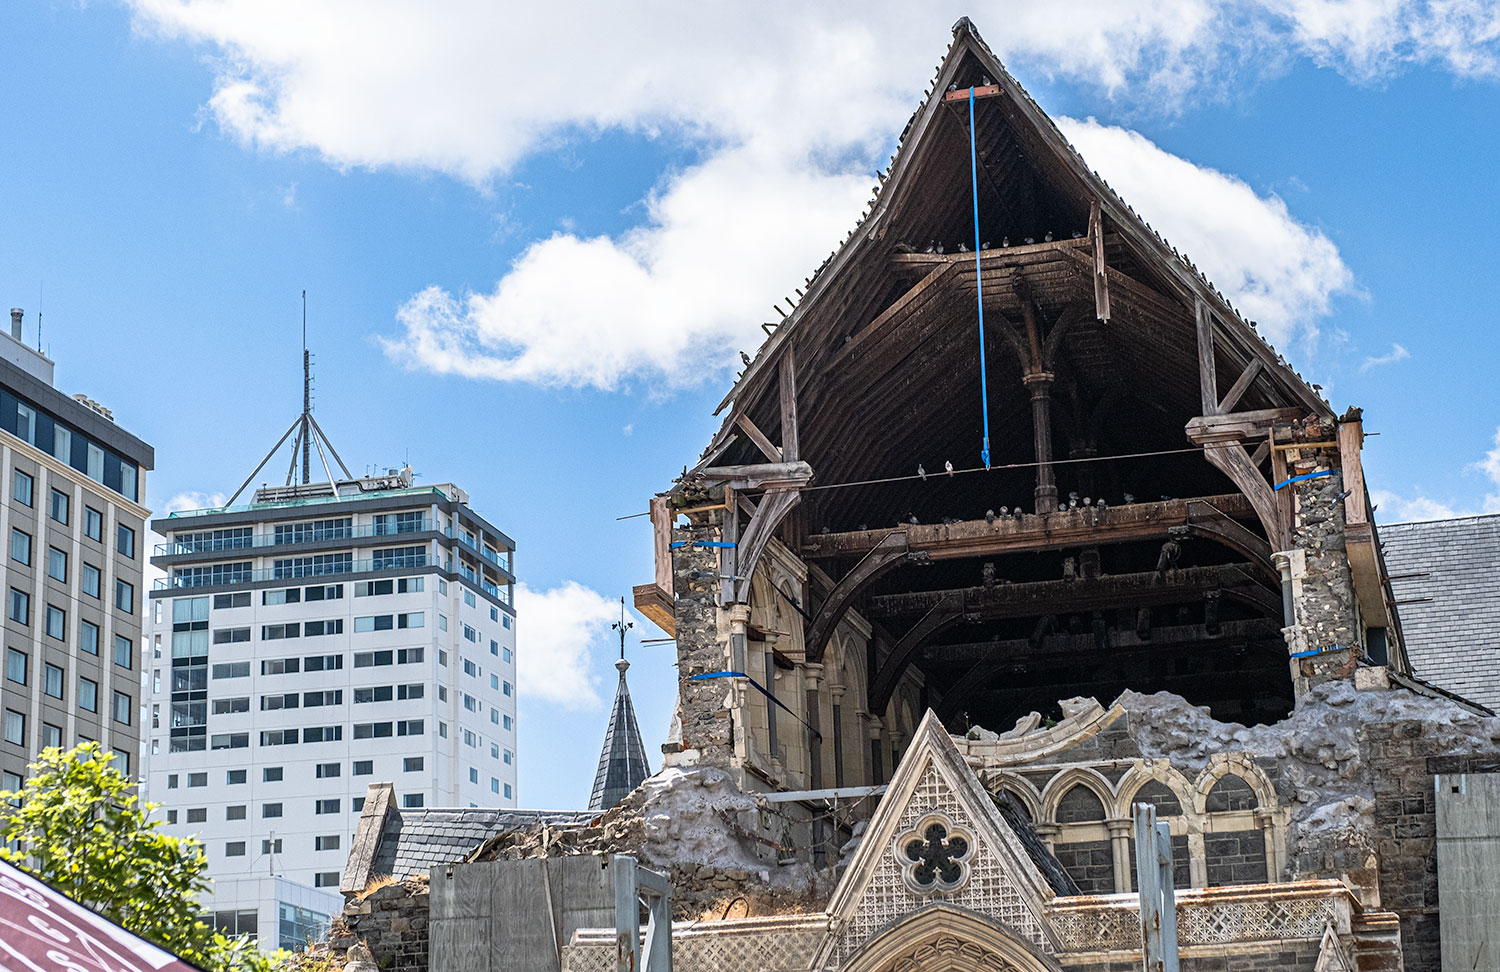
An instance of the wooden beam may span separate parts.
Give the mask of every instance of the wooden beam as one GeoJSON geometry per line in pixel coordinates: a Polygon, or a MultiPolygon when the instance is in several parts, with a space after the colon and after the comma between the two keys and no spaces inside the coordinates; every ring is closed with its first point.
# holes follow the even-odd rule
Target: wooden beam
{"type": "MultiPolygon", "coordinates": [[[[1007,247],[993,246],[979,253],[981,270],[986,271],[999,268],[1019,257],[1066,253],[1076,254],[1089,248],[1093,243],[1087,238],[1074,239],[1070,238],[1029,244],[1017,243],[1007,247]]],[[[972,275],[975,258],[974,251],[937,254],[919,253],[893,253],[890,258],[893,266],[925,267],[947,263],[967,268],[972,275]]]]}
{"type": "Polygon", "coordinates": [[[807,628],[804,643],[805,657],[810,661],[820,661],[828,640],[845,614],[868,585],[889,570],[907,561],[909,554],[905,532],[896,531],[886,533],[845,576],[838,581],[807,628]]]}
{"type": "Polygon", "coordinates": [[[658,583],[633,586],[632,590],[634,605],[637,611],[656,624],[670,637],[675,637],[675,599],[661,588],[658,583]]]}
{"type": "Polygon", "coordinates": [[[736,423],[747,436],[761,451],[771,463],[782,463],[784,458],[783,454],[744,412],[738,412],[735,417],[736,423]]]}
{"type": "Polygon", "coordinates": [[[1196,444],[1203,445],[1212,442],[1236,442],[1243,439],[1263,437],[1272,426],[1290,423],[1307,415],[1307,411],[1299,407],[1289,407],[1239,412],[1226,415],[1207,414],[1191,418],[1185,426],[1186,437],[1196,444]]]}
{"type": "MultiPolygon", "coordinates": [[[[1222,591],[1227,595],[1257,587],[1269,595],[1270,591],[1256,581],[1249,563],[1185,568],[1159,573],[1152,571],[1061,580],[882,595],[867,598],[861,614],[879,620],[925,613],[956,594],[963,598],[963,614],[966,620],[996,620],[1179,603],[1197,598],[1210,591],[1222,591]]],[[[1279,613],[1281,608],[1279,595],[1264,606],[1279,613]]],[[[1260,603],[1254,593],[1238,599],[1260,603]]]]}
{"type": "Polygon", "coordinates": [[[793,347],[788,347],[782,357],[778,381],[779,389],[782,447],[780,451],[784,460],[793,461],[800,459],[799,448],[795,355],[793,347]]]}
{"type": "Polygon", "coordinates": [[[800,502],[801,495],[798,489],[779,489],[769,491],[763,496],[735,549],[733,589],[733,598],[736,603],[749,603],[751,581],[759,559],[775,531],[788,512],[800,502]]]}
{"type": "Polygon", "coordinates": [[[1031,670],[1038,661],[1078,660],[1096,659],[1101,663],[1127,658],[1142,659],[1167,651],[1179,650],[1185,645],[1209,644],[1214,648],[1240,646],[1251,640],[1281,641],[1276,621],[1250,620],[1224,623],[1220,636],[1208,636],[1203,625],[1178,626],[1153,629],[1151,641],[1141,641],[1133,630],[1111,632],[1112,645],[1102,653],[1093,647],[1093,634],[1048,636],[1040,647],[1025,639],[951,647],[981,651],[988,649],[943,695],[937,710],[941,718],[948,718],[977,691],[1003,672],[1031,670]]]}
{"type": "Polygon", "coordinates": [[[882,333],[894,322],[901,320],[927,303],[941,288],[941,284],[958,269],[958,263],[944,261],[933,267],[921,280],[872,320],[855,332],[831,358],[824,371],[832,371],[873,337],[882,333]]]}
{"type": "Polygon", "coordinates": [[[756,489],[804,485],[811,480],[813,474],[810,466],[801,460],[792,462],[708,467],[697,473],[704,479],[725,482],[737,489],[756,489]]]}
{"type": "Polygon", "coordinates": [[[1219,401],[1214,354],[1213,321],[1211,313],[1206,303],[1200,299],[1195,301],[1195,313],[1201,400],[1201,406],[1205,415],[1219,414],[1219,401]]]}
{"type": "Polygon", "coordinates": [[[1207,443],[1203,446],[1206,459],[1230,478],[1254,507],[1267,536],[1279,545],[1283,532],[1281,518],[1277,510],[1275,495],[1270,484],[1264,477],[1243,446],[1237,441],[1207,443]]]}
{"type": "Polygon", "coordinates": [[[1230,412],[1243,396],[1264,366],[1258,358],[1252,358],[1248,365],[1218,404],[1217,414],[1226,414],[1230,412]]]}
{"type": "Polygon", "coordinates": [[[972,91],[972,96],[975,100],[1001,95],[1001,88],[994,84],[985,86],[978,86],[946,92],[943,97],[943,102],[968,102],[972,91]]]}
{"type": "Polygon", "coordinates": [[[652,498],[649,504],[650,518],[653,530],[654,576],[655,585],[669,597],[673,596],[674,588],[671,543],[672,528],[676,513],[671,509],[671,496],[660,496],[652,498]]]}
{"type": "MultiPolygon", "coordinates": [[[[1154,627],[1148,639],[1142,639],[1133,628],[1109,630],[1103,657],[1114,658],[1124,654],[1137,654],[1201,643],[1232,645],[1250,639],[1265,639],[1284,644],[1277,619],[1244,619],[1221,622],[1219,634],[1210,634],[1203,623],[1154,627]]],[[[1020,661],[1078,657],[1098,652],[1091,631],[1076,634],[1064,632],[1046,635],[1040,643],[1024,638],[924,646],[920,655],[924,663],[964,665],[987,660],[1020,661]]]]}
{"type": "MultiPolygon", "coordinates": [[[[934,560],[1039,551],[1167,537],[1171,528],[1225,515],[1236,519],[1256,516],[1254,505],[1238,493],[1116,506],[1101,510],[1093,507],[1059,511],[1044,515],[1029,514],[1020,518],[998,517],[992,522],[981,519],[949,524],[923,524],[900,527],[911,550],[924,552],[934,560]]],[[[863,557],[889,533],[889,529],[810,535],[802,550],[805,557],[813,559],[863,557]]]]}
{"type": "Polygon", "coordinates": [[[1089,231],[1089,237],[1093,244],[1094,272],[1093,276],[1096,320],[1107,323],[1111,316],[1107,266],[1105,255],[1103,216],[1100,200],[1096,197],[1091,200],[1089,231]]]}

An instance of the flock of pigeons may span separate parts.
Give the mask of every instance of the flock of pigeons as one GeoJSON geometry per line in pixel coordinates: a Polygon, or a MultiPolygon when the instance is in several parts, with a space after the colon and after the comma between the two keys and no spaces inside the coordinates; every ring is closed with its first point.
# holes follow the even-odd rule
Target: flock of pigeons
{"type": "MultiPolygon", "coordinates": [[[[921,252],[925,254],[944,254],[946,251],[944,243],[932,239],[921,252]]],[[[896,243],[895,248],[898,252],[911,253],[918,252],[917,248],[908,243],[896,243]]],[[[1055,234],[1049,229],[1042,235],[1041,242],[1052,242],[1055,234]]],[[[961,253],[971,252],[966,243],[960,242],[956,246],[956,252],[961,253]]],[[[1030,245],[1039,242],[1035,237],[1027,236],[1022,239],[1021,244],[1030,245]]],[[[1005,235],[1000,244],[1000,248],[1009,248],[1012,244],[1011,238],[1005,235]]],[[[984,251],[992,249],[993,244],[988,241],[980,243],[979,250],[984,251]]],[[[1081,239],[1084,235],[1082,231],[1074,230],[1071,234],[1071,239],[1081,239]]]]}
{"type": "MultiPolygon", "coordinates": [[[[1095,499],[1070,491],[1065,502],[1059,505],[1063,510],[1093,509],[1102,512],[1111,506],[1103,497],[1095,499]]],[[[998,520],[1012,518],[1020,521],[1025,515],[1025,510],[1019,505],[1012,507],[1002,505],[999,510],[987,509],[984,515],[986,522],[992,524],[998,520]]],[[[908,513],[905,518],[897,521],[896,526],[920,525],[921,521],[915,513],[908,513]]],[[[1119,505],[1129,505],[1136,502],[1136,495],[1124,491],[1119,505]]],[[[949,525],[965,522],[960,518],[944,517],[938,522],[949,525]]],[[[868,523],[859,523],[856,530],[865,531],[870,529],[868,523]]],[[[822,535],[832,533],[831,527],[825,525],[821,530],[822,535]]],[[[928,476],[919,464],[919,474],[925,480],[928,476]]],[[[1171,501],[1174,497],[1162,494],[1161,501],[1171,501]]],[[[952,473],[951,463],[947,463],[948,472],[952,473]]]]}

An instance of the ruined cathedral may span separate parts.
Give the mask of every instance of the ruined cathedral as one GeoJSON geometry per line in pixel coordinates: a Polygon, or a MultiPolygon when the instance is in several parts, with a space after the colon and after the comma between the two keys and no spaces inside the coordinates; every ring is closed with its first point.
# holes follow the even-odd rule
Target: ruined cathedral
{"type": "Polygon", "coordinates": [[[1439,831],[1500,810],[1500,722],[1485,706],[1426,681],[1412,659],[1362,471],[1360,411],[1336,413],[1198,271],[1093,171],[963,19],[862,220],[815,273],[723,398],[721,429],[670,488],[650,500],[656,576],[634,590],[636,608],[675,639],[681,683],[662,769],[604,813],[455,812],[470,828],[455,838],[443,811],[407,811],[373,787],[343,882],[350,899],[333,944],[363,940],[398,967],[602,971],[617,967],[606,855],[627,852],[672,880],[674,968],[788,972],[1045,972],[1141,969],[1142,943],[1131,807],[1148,803],[1168,827],[1182,969],[1425,970],[1500,967],[1493,871],[1438,854],[1439,831]],[[381,873],[399,883],[363,894],[381,873]]]}

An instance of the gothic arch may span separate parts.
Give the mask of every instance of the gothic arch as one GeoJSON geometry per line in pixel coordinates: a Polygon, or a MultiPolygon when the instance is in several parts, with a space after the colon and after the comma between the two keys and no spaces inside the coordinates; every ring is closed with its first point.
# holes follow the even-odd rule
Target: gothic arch
{"type": "Polygon", "coordinates": [[[1098,799],[1107,818],[1115,801],[1114,792],[1107,779],[1098,771],[1083,767],[1073,767],[1058,774],[1048,781],[1041,794],[1042,816],[1038,822],[1055,823],[1059,805],[1075,785],[1082,785],[1098,799]]]}
{"type": "Polygon", "coordinates": [[[1244,780],[1254,792],[1260,808],[1274,811],[1279,805],[1274,788],[1263,772],[1248,755],[1237,753],[1233,754],[1214,754],[1194,784],[1192,798],[1194,812],[1200,815],[1207,813],[1207,800],[1210,792],[1220,779],[1231,773],[1244,780]]]}
{"type": "Polygon", "coordinates": [[[1002,788],[1014,795],[1025,807],[1033,823],[1041,822],[1042,797],[1034,785],[1022,776],[1001,770],[986,776],[984,780],[987,789],[993,792],[1002,788]]]}
{"type": "Polygon", "coordinates": [[[1176,796],[1183,814],[1191,814],[1196,806],[1196,791],[1192,782],[1164,760],[1157,760],[1147,763],[1139,763],[1131,767],[1115,786],[1116,798],[1106,804],[1114,818],[1131,819],[1131,804],[1142,787],[1152,782],[1157,782],[1165,786],[1176,796]]]}
{"type": "Polygon", "coordinates": [[[1023,937],[990,918],[949,904],[934,904],[901,918],[873,936],[839,966],[839,972],[1061,972],[1061,967],[1051,958],[1036,951],[1023,937]]]}

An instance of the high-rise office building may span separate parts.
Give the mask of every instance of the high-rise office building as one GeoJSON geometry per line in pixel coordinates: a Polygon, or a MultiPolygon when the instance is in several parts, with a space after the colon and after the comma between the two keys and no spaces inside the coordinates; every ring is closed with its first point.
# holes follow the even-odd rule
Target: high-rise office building
{"type": "Polygon", "coordinates": [[[80,394],[70,397],[53,387],[53,361],[22,343],[22,310],[13,309],[10,334],[0,333],[0,458],[6,502],[0,504],[0,534],[8,545],[0,566],[0,590],[5,598],[4,677],[0,679],[0,789],[17,790],[38,753],[49,746],[66,748],[91,739],[117,754],[117,766],[131,773],[139,772],[143,600],[144,522],[150,512],[141,505],[145,472],[153,468],[153,448],[116,425],[108,409],[80,394]]]}
{"type": "Polygon", "coordinates": [[[263,947],[298,947],[340,908],[339,878],[369,782],[394,781],[405,807],[514,807],[516,795],[516,703],[513,541],[472,509],[466,492],[454,485],[414,486],[410,468],[378,476],[259,489],[247,505],[171,513],[151,524],[165,539],[151,560],[167,574],[152,593],[149,796],[164,804],[168,831],[202,839],[214,884],[204,909],[219,928],[256,934],[263,947]]]}

